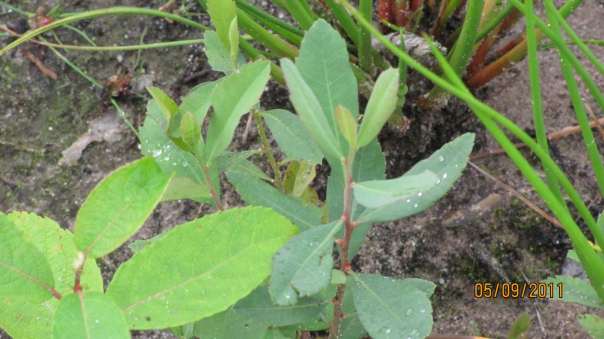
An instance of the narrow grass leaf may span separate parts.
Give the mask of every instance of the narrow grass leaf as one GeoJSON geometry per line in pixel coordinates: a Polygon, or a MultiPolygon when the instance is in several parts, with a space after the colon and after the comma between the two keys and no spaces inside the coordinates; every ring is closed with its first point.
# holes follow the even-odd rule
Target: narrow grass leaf
{"type": "Polygon", "coordinates": [[[222,312],[250,293],[270,275],[272,255],[296,233],[296,228],[288,220],[269,209],[257,207],[231,209],[177,226],[160,238],[150,243],[119,268],[108,288],[107,294],[114,299],[125,314],[131,329],[154,329],[178,326],[222,312]]]}
{"type": "Polygon", "coordinates": [[[273,272],[270,280],[269,291],[274,302],[280,305],[295,305],[300,297],[309,296],[317,293],[330,284],[333,261],[332,253],[335,236],[343,224],[339,221],[315,227],[301,233],[292,239],[282,248],[278,251],[273,260],[273,272]]]}
{"type": "Polygon", "coordinates": [[[140,228],[159,202],[169,184],[170,178],[164,174],[151,158],[144,158],[119,168],[100,182],[89,195],[77,213],[74,229],[76,247],[87,255],[96,258],[106,255],[121,245],[140,228]]]}
{"type": "Polygon", "coordinates": [[[115,339],[130,339],[129,329],[123,314],[110,297],[98,292],[86,292],[81,294],[71,294],[65,297],[61,300],[56,313],[53,324],[53,339],[71,339],[75,338],[102,339],[110,338],[115,339]]]}

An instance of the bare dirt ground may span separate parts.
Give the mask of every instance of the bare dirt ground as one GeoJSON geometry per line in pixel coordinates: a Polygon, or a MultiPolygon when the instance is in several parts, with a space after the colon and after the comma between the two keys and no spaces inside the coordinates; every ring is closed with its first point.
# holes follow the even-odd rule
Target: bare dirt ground
{"type": "MultiPolygon", "coordinates": [[[[358,270],[396,276],[419,276],[434,281],[438,286],[434,299],[435,333],[503,338],[516,318],[525,311],[534,319],[528,338],[587,338],[576,321],[578,315],[595,311],[584,307],[557,303],[524,305],[481,301],[473,299],[472,288],[474,282],[535,281],[560,272],[569,244],[565,233],[544,220],[511,195],[475,170],[469,168],[447,197],[425,213],[399,222],[377,225],[372,229],[360,254],[354,262],[358,270]]],[[[25,210],[51,217],[67,228],[72,227],[78,207],[95,184],[112,170],[139,156],[136,137],[115,114],[104,93],[75,72],[48,50],[28,45],[0,59],[0,157],[0,211],[25,210]],[[91,124],[96,128],[108,127],[112,135],[95,134],[99,139],[84,148],[81,158],[74,160],[72,165],[60,164],[64,151],[88,131],[91,124]],[[24,57],[27,47],[58,73],[58,81],[47,78],[24,57]],[[103,117],[106,125],[97,123],[103,117]]],[[[150,84],[161,87],[177,98],[196,84],[213,78],[199,46],[140,52],[100,53],[69,52],[64,55],[102,84],[114,74],[129,71],[133,76],[133,94],[119,101],[135,126],[142,121],[146,102],[144,86],[150,84]]],[[[388,176],[400,175],[414,163],[456,136],[473,130],[478,136],[475,154],[497,146],[463,105],[454,104],[439,112],[428,113],[412,110],[406,113],[413,123],[405,136],[394,130],[385,131],[380,138],[388,160],[388,176]]],[[[146,42],[200,37],[198,32],[155,19],[129,17],[125,18],[106,18],[76,25],[95,38],[98,45],[136,44],[144,33],[146,42]]],[[[489,104],[526,128],[532,126],[526,63],[518,63],[479,93],[489,104]]],[[[558,66],[558,56],[545,49],[541,54],[542,78],[547,126],[551,132],[576,123],[558,66]]],[[[604,209],[604,204],[596,189],[580,136],[573,136],[553,143],[555,158],[571,176],[595,214],[604,209]]],[[[135,239],[146,239],[208,211],[191,202],[161,204],[135,239]]],[[[587,0],[569,20],[581,37],[602,39],[604,30],[604,5],[596,0],[587,0]]],[[[475,161],[479,165],[535,201],[539,201],[513,166],[503,155],[475,161]]],[[[159,7],[163,1],[105,0],[90,2],[71,0],[62,2],[66,9],[75,11],[118,5],[159,7]]],[[[106,278],[110,278],[117,266],[132,254],[126,245],[99,263],[106,278]]],[[[263,98],[264,108],[287,106],[286,92],[274,86],[263,98]]],[[[28,11],[34,11],[39,4],[35,1],[8,1],[28,11]]],[[[244,149],[256,146],[256,133],[252,130],[248,143],[235,142],[234,148],[244,149]]],[[[64,43],[77,42],[74,32],[61,30],[59,34],[64,43]]],[[[19,16],[1,11],[0,22],[14,22],[19,16]]],[[[226,189],[226,199],[230,205],[239,204],[236,194],[226,189]]],[[[166,337],[166,333],[149,332],[136,335],[141,338],[166,337]]],[[[604,58],[604,48],[593,47],[599,57],[604,58]]]]}

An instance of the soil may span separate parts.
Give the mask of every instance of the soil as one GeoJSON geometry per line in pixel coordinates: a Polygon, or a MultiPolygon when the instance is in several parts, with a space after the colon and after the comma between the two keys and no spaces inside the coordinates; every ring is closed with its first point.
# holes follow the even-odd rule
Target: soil
{"type": "MultiPolygon", "coordinates": [[[[557,303],[521,305],[510,302],[496,303],[473,299],[474,282],[535,281],[560,272],[570,245],[564,232],[547,222],[504,189],[469,166],[464,175],[446,197],[425,213],[405,220],[374,226],[354,263],[356,269],[398,277],[411,276],[429,279],[438,285],[434,300],[434,333],[504,338],[516,318],[526,311],[533,319],[528,338],[587,338],[575,319],[579,315],[596,310],[581,306],[557,303]]],[[[92,188],[113,169],[139,157],[136,136],[123,123],[111,125],[113,137],[99,137],[85,147],[81,156],[70,165],[61,162],[63,152],[86,133],[93,122],[116,114],[104,91],[93,86],[48,50],[31,45],[22,47],[0,59],[0,182],[0,210],[7,212],[19,210],[29,211],[53,218],[66,228],[71,228],[78,208],[92,188]],[[27,48],[58,74],[58,80],[49,79],[23,56],[27,48]]],[[[96,80],[104,84],[112,75],[128,72],[133,76],[131,92],[118,101],[135,127],[142,122],[146,102],[144,86],[151,83],[178,97],[196,84],[217,77],[210,69],[199,45],[141,52],[101,53],[67,52],[68,58],[96,80]]],[[[405,134],[393,128],[385,131],[380,137],[387,159],[389,176],[399,175],[446,142],[469,130],[478,134],[475,153],[496,148],[496,144],[464,106],[454,100],[439,112],[422,112],[409,105],[410,128],[405,134]]],[[[157,19],[129,17],[125,18],[104,18],[75,25],[94,37],[97,45],[136,44],[144,33],[146,41],[164,41],[199,37],[199,32],[157,19]]],[[[479,93],[490,105],[527,129],[532,125],[526,62],[513,66],[479,93]]],[[[569,175],[595,214],[604,209],[604,203],[596,188],[580,136],[571,136],[552,144],[555,159],[569,175]]],[[[551,132],[576,124],[554,51],[545,50],[540,53],[547,125],[551,132]]],[[[211,210],[191,202],[162,203],[133,239],[146,239],[211,210]]],[[[602,39],[604,7],[601,2],[587,0],[569,20],[581,37],[602,39]]],[[[475,161],[480,166],[498,177],[535,202],[540,201],[509,160],[501,155],[475,161]]],[[[67,0],[60,2],[67,10],[75,11],[119,5],[159,7],[164,1],[67,0]]],[[[125,245],[98,263],[108,281],[118,265],[132,256],[130,249],[125,245]]],[[[273,84],[263,98],[264,108],[287,107],[287,92],[273,84]]],[[[241,139],[241,127],[234,148],[245,149],[258,147],[257,135],[253,127],[246,143],[241,139]]],[[[7,1],[28,11],[34,11],[40,4],[32,0],[7,1]]],[[[226,183],[225,200],[230,207],[242,203],[226,183]]],[[[72,31],[60,30],[58,34],[65,43],[80,43],[72,31]]],[[[171,337],[166,332],[143,332],[135,335],[140,338],[171,337]]],[[[0,11],[0,22],[15,22],[17,15],[0,11]]],[[[598,56],[604,59],[604,47],[592,47],[598,56]]],[[[181,1],[196,12],[195,1],[181,1]]],[[[604,78],[594,75],[603,89],[604,78]]]]}

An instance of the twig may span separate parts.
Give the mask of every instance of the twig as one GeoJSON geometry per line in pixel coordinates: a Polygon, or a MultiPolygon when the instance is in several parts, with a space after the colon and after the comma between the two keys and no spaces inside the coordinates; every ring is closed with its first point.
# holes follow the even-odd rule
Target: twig
{"type": "MultiPolygon", "coordinates": [[[[548,141],[555,141],[581,132],[580,126],[576,125],[566,127],[558,131],[554,132],[548,134],[548,141]]],[[[506,153],[502,148],[497,148],[497,149],[484,152],[471,156],[471,160],[475,161],[494,156],[502,155],[506,153]]],[[[598,128],[604,140],[604,118],[600,118],[596,120],[593,120],[590,124],[591,128],[598,128]]],[[[526,145],[523,143],[518,143],[514,145],[518,148],[526,148],[526,145]]]]}
{"type": "Polygon", "coordinates": [[[38,58],[32,53],[29,51],[23,51],[25,58],[32,62],[40,71],[42,74],[54,80],[55,80],[59,79],[55,71],[47,66],[38,58]]]}

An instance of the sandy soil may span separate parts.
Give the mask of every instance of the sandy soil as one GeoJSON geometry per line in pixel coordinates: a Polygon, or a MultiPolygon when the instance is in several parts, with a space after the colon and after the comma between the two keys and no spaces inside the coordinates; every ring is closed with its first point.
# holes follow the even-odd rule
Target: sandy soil
{"type": "MultiPolygon", "coordinates": [[[[472,284],[480,281],[537,280],[559,272],[570,244],[564,234],[475,170],[469,168],[447,197],[425,213],[399,222],[377,225],[372,229],[360,254],[354,262],[359,270],[394,276],[419,276],[433,281],[439,285],[434,299],[435,333],[475,335],[502,338],[518,315],[527,311],[533,320],[529,338],[586,338],[575,319],[580,314],[595,311],[583,307],[556,303],[533,305],[502,304],[473,300],[472,284]],[[489,209],[483,209],[485,200],[489,196],[489,209]]],[[[25,58],[23,48],[0,60],[0,146],[0,211],[27,210],[51,217],[68,229],[72,226],[78,207],[94,185],[110,171],[139,156],[135,135],[122,123],[114,130],[120,137],[91,143],[73,166],[59,165],[62,153],[84,134],[94,120],[115,114],[103,91],[92,86],[47,50],[29,47],[59,74],[57,81],[46,78],[25,58]]],[[[119,101],[129,114],[128,118],[137,125],[144,115],[144,85],[151,82],[177,97],[193,85],[214,78],[198,46],[155,51],[98,54],[70,52],[65,55],[101,83],[117,72],[130,71],[133,75],[133,95],[119,101]]],[[[457,135],[471,130],[478,134],[476,153],[497,147],[469,111],[460,104],[454,103],[440,112],[424,112],[410,108],[411,127],[405,135],[393,129],[383,132],[381,139],[388,161],[388,174],[392,176],[401,174],[414,163],[457,135]]],[[[107,18],[77,25],[96,38],[99,45],[138,43],[139,36],[146,32],[145,41],[172,40],[197,37],[200,33],[157,20],[130,17],[125,19],[107,18]]],[[[531,112],[525,63],[518,63],[479,93],[488,103],[526,128],[530,128],[531,112]]],[[[550,131],[573,125],[575,121],[558,67],[558,56],[550,51],[542,51],[541,56],[547,125],[550,131]]],[[[604,208],[604,203],[594,188],[594,182],[580,137],[570,137],[553,144],[556,160],[569,173],[595,214],[604,208]]],[[[208,211],[190,202],[161,204],[134,239],[146,239],[208,211]]],[[[604,7],[600,1],[587,0],[570,20],[582,37],[602,39],[604,7]]],[[[532,199],[539,201],[506,157],[491,157],[475,162],[532,199]]],[[[71,11],[115,5],[159,6],[163,1],[101,0],[93,3],[74,0],[63,2],[71,11]]],[[[108,280],[117,266],[132,254],[126,245],[99,263],[108,280]]],[[[262,99],[266,109],[287,105],[286,92],[274,86],[262,99]]],[[[248,143],[236,142],[234,146],[239,149],[255,147],[257,134],[252,130],[248,143]]],[[[12,3],[30,11],[36,8],[36,1],[20,0],[12,3]]],[[[73,32],[61,31],[60,36],[66,42],[77,41],[73,32]]],[[[232,206],[239,203],[238,196],[227,189],[227,200],[232,206]]],[[[141,338],[168,336],[157,332],[137,334],[141,338]]],[[[1,15],[1,22],[15,20],[16,15],[1,15]]],[[[594,48],[598,55],[604,57],[604,48],[594,48]]]]}

